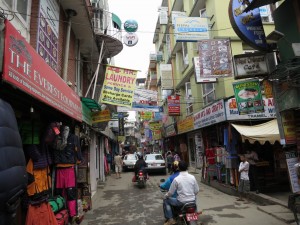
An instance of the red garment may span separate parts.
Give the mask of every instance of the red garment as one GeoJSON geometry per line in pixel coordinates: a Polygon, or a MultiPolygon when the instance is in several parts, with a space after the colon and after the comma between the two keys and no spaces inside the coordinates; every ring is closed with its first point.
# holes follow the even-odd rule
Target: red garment
{"type": "Polygon", "coordinates": [[[207,158],[207,160],[209,164],[210,165],[214,165],[215,163],[215,153],[214,148],[208,148],[210,149],[206,149],[205,154],[207,158]]]}
{"type": "Polygon", "coordinates": [[[30,205],[29,206],[26,218],[26,225],[58,225],[54,214],[48,202],[46,202],[36,206],[30,205]]]}

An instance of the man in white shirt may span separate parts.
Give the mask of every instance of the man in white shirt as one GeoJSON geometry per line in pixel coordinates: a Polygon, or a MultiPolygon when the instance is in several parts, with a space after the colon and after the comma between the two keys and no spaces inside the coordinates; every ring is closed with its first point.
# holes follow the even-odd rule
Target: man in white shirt
{"type": "Polygon", "coordinates": [[[240,199],[239,197],[238,201],[244,201],[243,196],[244,195],[250,191],[250,183],[248,174],[249,170],[249,164],[246,159],[245,155],[240,155],[240,159],[241,161],[239,167],[240,179],[238,189],[239,195],[240,193],[240,199]]]}
{"type": "Polygon", "coordinates": [[[164,214],[167,221],[164,225],[171,225],[176,224],[175,220],[173,218],[172,206],[179,207],[183,206],[185,203],[190,202],[195,202],[196,200],[196,196],[199,191],[199,187],[195,177],[187,172],[187,165],[184,161],[180,161],[178,166],[180,171],[180,174],[174,179],[168,192],[165,197],[163,204],[164,204],[164,214]],[[176,190],[177,192],[177,198],[172,198],[172,197],[176,190]]]}

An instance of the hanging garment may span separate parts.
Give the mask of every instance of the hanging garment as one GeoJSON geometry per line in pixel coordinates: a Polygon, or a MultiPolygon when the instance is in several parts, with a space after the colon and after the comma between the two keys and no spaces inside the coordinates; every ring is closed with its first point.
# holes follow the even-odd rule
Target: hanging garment
{"type": "Polygon", "coordinates": [[[207,160],[209,164],[210,165],[214,165],[215,163],[215,153],[214,148],[209,148],[205,150],[205,154],[207,158],[207,160]]]}
{"type": "Polygon", "coordinates": [[[47,192],[51,187],[51,180],[49,167],[47,167],[43,169],[34,169],[33,167],[33,163],[32,159],[30,159],[27,165],[28,180],[29,180],[28,184],[27,189],[28,196],[31,196],[42,193],[43,192],[47,192]]]}
{"type": "Polygon", "coordinates": [[[72,217],[77,215],[77,193],[76,182],[75,169],[74,167],[60,168],[58,167],[56,171],[56,194],[61,195],[67,200],[67,206],[69,211],[69,215],[72,217]]]}
{"type": "Polygon", "coordinates": [[[43,144],[39,145],[25,145],[24,149],[28,153],[30,157],[33,161],[33,168],[36,169],[41,169],[45,168],[50,165],[52,165],[52,161],[51,154],[48,150],[48,149],[47,145],[43,144]]]}
{"type": "Polygon", "coordinates": [[[26,218],[26,225],[58,225],[54,214],[48,202],[44,202],[39,205],[29,205],[29,206],[26,218]]]}

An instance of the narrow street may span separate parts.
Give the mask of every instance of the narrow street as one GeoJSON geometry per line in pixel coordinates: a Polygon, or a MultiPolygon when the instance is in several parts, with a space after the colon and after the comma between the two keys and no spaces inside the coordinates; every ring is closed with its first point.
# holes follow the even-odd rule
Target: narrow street
{"type": "MultiPolygon", "coordinates": [[[[158,188],[157,185],[164,176],[153,174],[150,178],[145,189],[140,189],[131,182],[132,172],[122,173],[122,179],[115,179],[114,174],[108,177],[106,184],[102,187],[98,188],[98,191],[93,198],[93,210],[85,214],[85,218],[82,225],[138,225],[163,225],[164,219],[162,209],[162,204],[161,193],[158,188]]],[[[232,225],[237,224],[258,225],[280,225],[285,223],[257,209],[257,205],[253,203],[247,204],[237,202],[235,197],[224,194],[216,190],[201,183],[199,183],[201,191],[198,195],[198,206],[204,212],[200,217],[199,222],[205,225],[210,224],[232,225]]]]}

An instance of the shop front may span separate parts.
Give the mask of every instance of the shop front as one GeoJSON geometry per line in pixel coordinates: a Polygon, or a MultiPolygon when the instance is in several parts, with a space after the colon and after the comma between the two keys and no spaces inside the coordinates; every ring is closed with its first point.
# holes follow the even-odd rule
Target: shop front
{"type": "MultiPolygon", "coordinates": [[[[17,216],[16,224],[25,224],[26,216],[28,221],[39,215],[36,207],[52,209],[54,213],[63,215],[74,220],[81,220],[83,216],[83,211],[90,209],[90,202],[86,197],[90,199],[90,186],[79,187],[82,180],[88,184],[87,177],[80,176],[78,168],[88,166],[87,148],[88,138],[79,134],[87,132],[82,127],[82,105],[79,97],[38,54],[10,23],[6,20],[5,29],[4,59],[0,92],[0,98],[10,104],[14,110],[19,128],[29,176],[27,191],[22,200],[17,216]],[[62,197],[60,201],[65,202],[62,207],[50,208],[51,202],[58,199],[58,195],[62,197]]],[[[43,216],[50,216],[50,213],[43,216]]]]}

